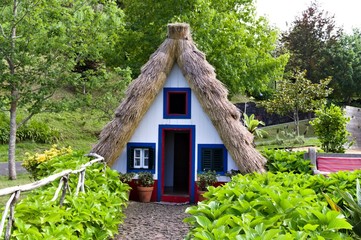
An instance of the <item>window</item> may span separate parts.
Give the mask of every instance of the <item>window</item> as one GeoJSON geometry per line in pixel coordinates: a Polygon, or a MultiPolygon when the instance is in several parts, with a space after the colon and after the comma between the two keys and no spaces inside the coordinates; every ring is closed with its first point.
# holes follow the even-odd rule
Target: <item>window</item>
{"type": "Polygon", "coordinates": [[[165,119],[170,118],[178,118],[178,119],[182,118],[187,119],[191,118],[191,92],[190,88],[164,88],[164,112],[163,116],[165,119]]]}
{"type": "Polygon", "coordinates": [[[149,167],[149,148],[134,148],[134,156],[133,167],[135,168],[139,168],[148,169],[149,167]]]}
{"type": "Polygon", "coordinates": [[[153,143],[128,143],[127,148],[127,163],[128,171],[132,171],[135,172],[145,170],[153,170],[154,172],[155,150],[155,144],[153,143]]]}
{"type": "Polygon", "coordinates": [[[207,170],[215,171],[218,173],[222,174],[226,172],[227,170],[227,151],[223,144],[200,144],[198,147],[198,167],[199,171],[209,171],[207,170]]]}

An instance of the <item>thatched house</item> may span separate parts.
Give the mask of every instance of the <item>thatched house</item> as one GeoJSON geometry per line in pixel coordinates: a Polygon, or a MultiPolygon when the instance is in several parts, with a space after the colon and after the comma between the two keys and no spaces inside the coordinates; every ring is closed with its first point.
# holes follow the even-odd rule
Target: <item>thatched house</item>
{"type": "Polygon", "coordinates": [[[240,122],[240,114],[237,108],[227,100],[227,90],[220,81],[216,79],[214,68],[207,62],[203,53],[199,51],[192,40],[188,24],[169,24],[168,29],[168,37],[142,68],[140,76],[132,82],[127,91],[125,99],[116,110],[115,118],[105,126],[101,133],[99,142],[95,145],[92,151],[104,156],[109,165],[121,172],[128,172],[151,171],[156,182],[152,200],[161,201],[187,201],[194,202],[195,197],[197,173],[208,169],[216,170],[219,175],[218,181],[226,181],[225,173],[232,169],[239,169],[242,173],[263,172],[266,160],[255,149],[252,145],[253,137],[240,122]]]}

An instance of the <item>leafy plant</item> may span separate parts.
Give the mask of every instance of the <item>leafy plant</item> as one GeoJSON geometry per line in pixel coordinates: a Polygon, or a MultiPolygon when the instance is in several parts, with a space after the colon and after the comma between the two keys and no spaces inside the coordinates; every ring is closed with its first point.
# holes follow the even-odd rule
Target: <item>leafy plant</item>
{"type": "Polygon", "coordinates": [[[344,116],[344,111],[339,107],[331,103],[330,107],[323,106],[320,110],[316,110],[316,118],[309,123],[314,127],[315,133],[318,137],[321,143],[321,148],[326,152],[330,152],[343,153],[345,150],[345,145],[347,144],[351,145],[352,143],[349,142],[348,137],[351,134],[346,130],[346,125],[350,119],[344,116]]]}
{"type": "Polygon", "coordinates": [[[359,180],[357,178],[356,189],[356,200],[354,200],[353,195],[346,191],[341,191],[339,190],[338,192],[341,196],[345,204],[343,207],[344,210],[348,212],[348,214],[349,214],[347,218],[350,223],[351,223],[353,227],[353,231],[360,237],[361,237],[361,193],[359,180]]]}
{"type": "Polygon", "coordinates": [[[135,173],[133,172],[129,172],[125,173],[119,173],[119,178],[121,182],[129,184],[135,176],[135,173]]]}
{"type": "Polygon", "coordinates": [[[228,171],[227,172],[225,175],[230,178],[232,178],[232,177],[237,175],[242,173],[241,172],[240,170],[230,169],[232,170],[228,171]]]}
{"type": "Polygon", "coordinates": [[[70,148],[72,147],[64,148],[66,147],[60,148],[58,148],[57,145],[53,145],[50,150],[46,150],[42,153],[36,153],[32,155],[28,153],[24,154],[26,155],[26,159],[24,159],[22,165],[31,175],[34,180],[36,180],[40,178],[45,176],[43,171],[42,168],[38,168],[40,164],[41,164],[54,158],[57,157],[64,155],[70,154],[74,151],[70,148]]]}
{"type": "Polygon", "coordinates": [[[154,184],[153,174],[150,172],[139,172],[138,174],[138,178],[137,182],[138,186],[147,187],[152,187],[154,184]]]}
{"type": "Polygon", "coordinates": [[[244,113],[243,116],[243,121],[245,126],[248,130],[248,131],[254,135],[259,138],[264,138],[262,137],[267,136],[267,132],[257,127],[260,125],[265,126],[265,123],[262,121],[257,120],[259,119],[255,119],[254,113],[248,117],[248,115],[244,113]]]}
{"type": "MultiPolygon", "coordinates": [[[[59,131],[55,129],[48,126],[48,124],[42,121],[30,120],[27,125],[23,125],[17,130],[16,137],[17,141],[20,142],[30,140],[37,143],[55,143],[62,137],[59,131]]],[[[0,144],[5,144],[9,142],[9,133],[10,135],[9,126],[9,121],[10,121],[8,116],[2,112],[0,112],[0,144]]]]}
{"type": "Polygon", "coordinates": [[[312,166],[309,160],[305,160],[303,156],[305,152],[292,152],[283,150],[263,149],[262,153],[268,160],[266,164],[266,168],[271,172],[275,173],[280,172],[288,172],[301,173],[312,174],[312,166]]]}
{"type": "Polygon", "coordinates": [[[232,178],[231,182],[218,187],[210,187],[204,195],[209,201],[200,203],[196,206],[188,207],[186,212],[192,215],[183,221],[192,225],[186,239],[303,239],[352,239],[348,232],[352,227],[341,213],[329,209],[320,189],[327,185],[331,187],[331,180],[337,185],[339,182],[332,179],[327,179],[322,176],[315,176],[306,174],[280,173],[274,174],[269,172],[265,174],[256,174],[238,175],[232,178]]]}
{"type": "MultiPolygon", "coordinates": [[[[60,206],[58,201],[51,201],[59,182],[54,182],[47,186],[31,192],[16,206],[15,221],[12,236],[16,239],[52,239],[108,239],[114,236],[118,231],[118,225],[123,222],[124,216],[123,209],[127,204],[129,186],[119,181],[119,174],[115,171],[101,164],[95,164],[87,168],[85,182],[85,192],[78,195],[72,194],[78,183],[78,175],[69,175],[69,189],[62,207],[60,206]]],[[[67,169],[77,169],[80,165],[89,161],[89,157],[84,157],[82,153],[76,152],[72,152],[66,154],[55,156],[44,162],[39,165],[37,176],[46,176],[67,169]]]]}
{"type": "Polygon", "coordinates": [[[215,171],[212,171],[208,170],[208,171],[201,173],[199,173],[197,174],[198,178],[196,183],[198,187],[199,190],[206,191],[207,189],[207,187],[211,186],[217,182],[217,175],[215,171]]]}

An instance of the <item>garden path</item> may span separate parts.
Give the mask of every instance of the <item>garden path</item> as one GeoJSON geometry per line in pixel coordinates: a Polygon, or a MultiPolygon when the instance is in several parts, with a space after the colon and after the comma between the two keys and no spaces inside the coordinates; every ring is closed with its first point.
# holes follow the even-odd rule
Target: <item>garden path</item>
{"type": "Polygon", "coordinates": [[[189,226],[181,221],[185,218],[191,215],[185,214],[185,209],[191,205],[178,205],[163,203],[143,203],[130,201],[125,213],[126,217],[124,224],[120,225],[119,230],[119,234],[114,240],[171,240],[185,239],[184,238],[189,230],[189,226]]]}
{"type": "MultiPolygon", "coordinates": [[[[8,167],[8,162],[0,162],[0,175],[5,176],[7,176],[9,172],[8,167]]],[[[21,166],[22,162],[16,162],[16,168],[17,174],[26,173],[27,171],[21,166]]]]}

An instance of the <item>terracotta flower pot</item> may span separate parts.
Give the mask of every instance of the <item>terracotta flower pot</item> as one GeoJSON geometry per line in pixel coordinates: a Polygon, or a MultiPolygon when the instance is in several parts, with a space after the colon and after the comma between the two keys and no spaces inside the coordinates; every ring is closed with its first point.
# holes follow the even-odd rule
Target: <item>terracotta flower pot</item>
{"type": "Polygon", "coordinates": [[[153,187],[144,187],[138,186],[137,189],[140,203],[141,202],[150,202],[151,197],[152,195],[153,187]]]}
{"type": "Polygon", "coordinates": [[[204,191],[198,190],[198,200],[199,202],[205,200],[206,198],[202,195],[207,191],[204,191]]]}

